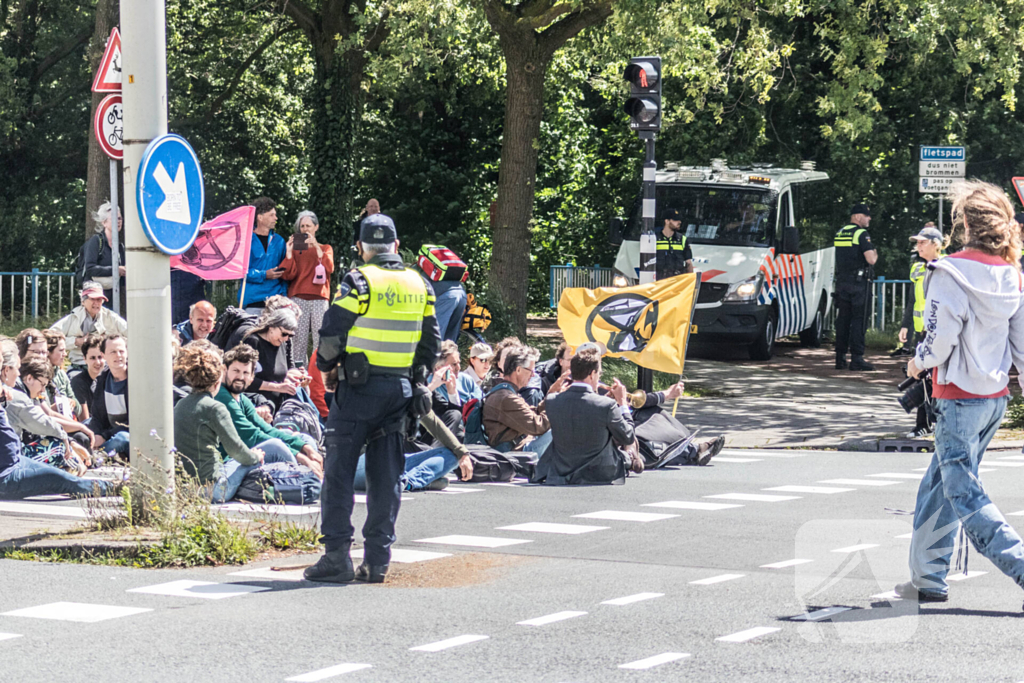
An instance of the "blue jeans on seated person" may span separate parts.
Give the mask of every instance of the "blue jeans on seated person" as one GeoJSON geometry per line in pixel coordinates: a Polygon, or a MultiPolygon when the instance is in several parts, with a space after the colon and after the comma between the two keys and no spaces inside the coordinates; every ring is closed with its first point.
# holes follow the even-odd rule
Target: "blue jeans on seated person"
{"type": "Polygon", "coordinates": [[[69,494],[75,496],[109,495],[113,486],[110,482],[97,479],[86,479],[75,476],[57,468],[20,456],[11,467],[0,473],[0,499],[16,499],[49,494],[69,494]]]}
{"type": "MultiPolygon", "coordinates": [[[[538,456],[542,455],[551,443],[553,438],[551,429],[546,432],[534,438],[521,449],[524,452],[530,452],[538,454],[538,456]]],[[[512,442],[508,441],[494,446],[495,450],[504,453],[512,451],[512,442]]]]}
{"type": "MultiPolygon", "coordinates": [[[[453,471],[458,466],[458,460],[450,449],[441,447],[417,453],[405,454],[405,468],[402,478],[405,490],[413,491],[424,489],[429,484],[453,471]]],[[[353,484],[354,489],[360,491],[366,491],[365,454],[359,456],[353,484]]]]}
{"type": "Polygon", "coordinates": [[[128,431],[121,431],[116,433],[105,442],[101,448],[106,452],[112,451],[120,455],[129,455],[129,442],[130,440],[128,431]]]}
{"type": "Polygon", "coordinates": [[[944,595],[948,592],[947,576],[958,530],[962,524],[972,543],[979,552],[1024,588],[1024,542],[987,495],[978,477],[978,468],[987,446],[999,427],[1007,404],[1007,397],[982,399],[935,399],[934,408],[937,417],[935,437],[936,450],[918,491],[910,553],[910,566],[913,585],[923,594],[944,595]]]}
{"type": "MultiPolygon", "coordinates": [[[[246,466],[233,459],[229,459],[225,464],[224,469],[225,476],[216,483],[212,489],[211,500],[215,504],[221,504],[234,498],[246,474],[259,465],[252,465],[246,466]]],[[[262,450],[265,454],[264,463],[283,462],[298,463],[290,448],[282,440],[274,438],[258,444],[255,448],[262,450]]]]}

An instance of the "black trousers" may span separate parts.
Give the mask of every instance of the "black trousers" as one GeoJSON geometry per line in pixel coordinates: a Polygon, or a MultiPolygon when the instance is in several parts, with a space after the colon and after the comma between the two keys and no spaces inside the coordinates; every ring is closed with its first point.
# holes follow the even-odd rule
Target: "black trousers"
{"type": "Polygon", "coordinates": [[[321,530],[327,552],[344,550],[350,546],[354,532],[350,517],[354,506],[354,476],[361,451],[366,445],[366,474],[367,518],[363,527],[365,563],[372,565],[388,565],[390,560],[390,548],[395,540],[395,524],[399,510],[402,490],[401,478],[405,464],[402,426],[412,394],[412,388],[409,379],[386,376],[371,376],[366,384],[354,387],[345,382],[340,383],[329,413],[325,435],[326,454],[324,483],[321,498],[322,519],[321,530]]]}
{"type": "Polygon", "coordinates": [[[865,348],[865,332],[867,293],[868,281],[862,282],[837,282],[835,295],[837,308],[835,352],[837,356],[844,356],[849,350],[853,356],[863,356],[865,348]]]}

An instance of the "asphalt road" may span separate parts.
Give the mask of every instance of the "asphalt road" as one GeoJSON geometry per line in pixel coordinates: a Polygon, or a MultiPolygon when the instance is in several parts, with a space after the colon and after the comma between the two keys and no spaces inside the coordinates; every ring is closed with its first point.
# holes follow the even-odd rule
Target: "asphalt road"
{"type": "MultiPolygon", "coordinates": [[[[926,455],[727,450],[715,466],[646,473],[621,487],[452,486],[448,492],[411,494],[401,509],[398,549],[445,555],[393,565],[392,581],[382,586],[326,586],[299,581],[296,570],[237,576],[255,567],[152,571],[0,561],[0,680],[5,681],[541,681],[1024,681],[1020,618],[1024,592],[972,550],[968,578],[952,583],[949,603],[923,606],[879,596],[907,577],[909,517],[886,513],[885,508],[911,509],[926,455]],[[458,545],[456,535],[492,539],[478,543],[518,542],[491,548],[458,545]],[[501,528],[536,523],[563,526],[501,528]],[[808,613],[821,621],[793,620],[808,613]]],[[[988,455],[982,478],[989,492],[1017,528],[1024,522],[1024,458],[1005,451],[988,455]]],[[[306,564],[316,558],[302,555],[262,565],[306,564]]]]}

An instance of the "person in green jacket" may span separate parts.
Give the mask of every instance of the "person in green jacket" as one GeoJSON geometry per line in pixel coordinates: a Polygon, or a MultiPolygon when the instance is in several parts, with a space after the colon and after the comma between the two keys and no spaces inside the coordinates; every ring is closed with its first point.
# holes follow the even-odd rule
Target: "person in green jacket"
{"type": "MultiPolygon", "coordinates": [[[[310,437],[294,432],[276,428],[264,421],[258,414],[252,401],[243,393],[253,380],[255,364],[258,358],[258,351],[245,344],[241,344],[225,353],[223,360],[225,369],[224,380],[214,397],[227,408],[239,437],[249,448],[259,448],[267,452],[283,449],[292,454],[299,463],[308,467],[323,479],[323,459],[315,445],[310,442],[310,437]]],[[[221,445],[222,454],[226,455],[221,445]]]]}
{"type": "Polygon", "coordinates": [[[223,375],[223,365],[218,353],[202,346],[188,345],[181,350],[175,363],[175,373],[183,377],[192,388],[192,393],[180,401],[174,408],[174,429],[175,443],[185,471],[209,486],[211,501],[217,505],[233,498],[247,472],[265,462],[296,462],[294,455],[286,447],[277,450],[248,447],[239,437],[227,408],[214,398],[220,388],[223,375]],[[229,458],[223,458],[220,449],[221,445],[229,458]]]}

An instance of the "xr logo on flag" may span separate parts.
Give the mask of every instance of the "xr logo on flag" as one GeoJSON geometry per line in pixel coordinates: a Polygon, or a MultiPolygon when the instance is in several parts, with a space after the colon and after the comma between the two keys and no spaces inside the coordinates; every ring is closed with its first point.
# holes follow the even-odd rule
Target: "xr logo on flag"
{"type": "Polygon", "coordinates": [[[590,313],[587,319],[585,330],[589,341],[604,343],[608,350],[613,353],[642,351],[654,335],[658,321],[658,302],[641,295],[632,293],[623,293],[608,298],[598,304],[590,313]]]}

